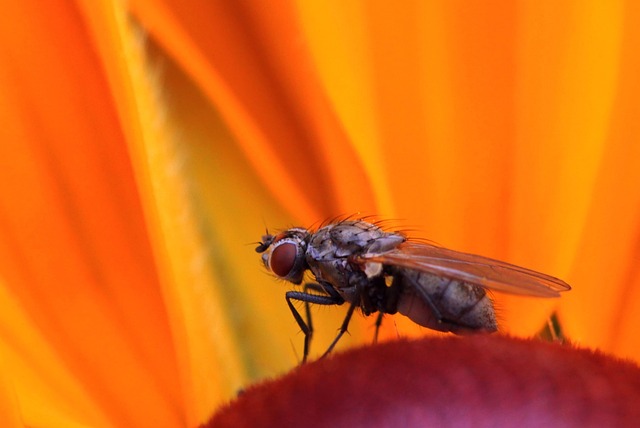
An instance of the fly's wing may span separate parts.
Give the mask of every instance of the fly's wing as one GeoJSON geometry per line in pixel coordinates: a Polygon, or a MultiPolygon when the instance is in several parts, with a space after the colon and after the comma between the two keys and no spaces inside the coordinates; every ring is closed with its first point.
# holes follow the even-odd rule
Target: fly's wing
{"type": "Polygon", "coordinates": [[[356,262],[363,264],[373,262],[402,267],[453,279],[494,290],[507,293],[543,297],[559,297],[559,292],[570,290],[570,286],[560,279],[528,269],[500,261],[477,255],[459,252],[440,247],[418,242],[404,242],[391,251],[379,254],[365,254],[356,258],[356,262]]]}

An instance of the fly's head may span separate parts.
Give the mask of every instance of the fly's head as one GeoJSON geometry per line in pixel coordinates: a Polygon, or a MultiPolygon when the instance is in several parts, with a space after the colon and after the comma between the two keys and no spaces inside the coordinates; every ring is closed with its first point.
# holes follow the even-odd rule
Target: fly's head
{"type": "Polygon", "coordinates": [[[301,228],[292,228],[276,235],[267,234],[263,236],[261,241],[256,248],[256,252],[261,253],[263,262],[266,268],[280,278],[291,282],[295,284],[301,284],[306,267],[305,255],[310,235],[308,230],[301,228]]]}

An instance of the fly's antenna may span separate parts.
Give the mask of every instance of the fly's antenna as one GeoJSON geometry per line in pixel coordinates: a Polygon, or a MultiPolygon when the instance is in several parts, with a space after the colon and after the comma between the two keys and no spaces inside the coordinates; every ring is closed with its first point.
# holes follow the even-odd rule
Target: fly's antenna
{"type": "Polygon", "coordinates": [[[266,251],[269,246],[273,243],[274,237],[274,236],[270,234],[267,227],[265,227],[265,235],[263,235],[262,240],[258,242],[253,243],[258,245],[257,246],[254,250],[258,253],[262,253],[266,251]]]}

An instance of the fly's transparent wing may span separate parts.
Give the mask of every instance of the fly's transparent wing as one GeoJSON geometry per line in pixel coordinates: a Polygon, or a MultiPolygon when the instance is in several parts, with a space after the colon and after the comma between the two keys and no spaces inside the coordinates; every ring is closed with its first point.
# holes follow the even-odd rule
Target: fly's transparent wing
{"type": "Polygon", "coordinates": [[[374,262],[401,267],[462,281],[489,289],[507,293],[543,297],[559,297],[559,292],[567,291],[571,289],[569,285],[560,279],[541,273],[504,262],[477,255],[459,252],[440,247],[418,242],[404,242],[394,249],[380,254],[367,254],[357,257],[354,261],[364,264],[368,262],[374,262]]]}

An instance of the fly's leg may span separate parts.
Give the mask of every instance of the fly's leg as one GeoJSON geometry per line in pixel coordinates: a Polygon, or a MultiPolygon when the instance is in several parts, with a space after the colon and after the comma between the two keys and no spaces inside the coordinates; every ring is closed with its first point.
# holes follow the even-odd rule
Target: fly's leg
{"type": "Polygon", "coordinates": [[[440,311],[434,304],[431,298],[425,291],[420,288],[417,288],[417,290],[424,302],[426,302],[430,308],[434,316],[439,323],[443,322],[445,320],[440,311]]]}
{"type": "Polygon", "coordinates": [[[321,357],[322,359],[329,354],[333,349],[343,334],[347,331],[350,320],[356,307],[356,305],[352,303],[350,306],[346,316],[345,317],[337,335],[330,345],[329,347],[321,357]]]}
{"type": "Polygon", "coordinates": [[[382,311],[378,313],[375,324],[375,330],[373,342],[374,344],[377,343],[380,326],[381,326],[384,314],[382,311]]]}
{"type": "MultiPolygon", "coordinates": [[[[327,295],[317,295],[306,292],[294,291],[289,291],[285,293],[285,299],[294,318],[305,336],[304,343],[304,347],[302,363],[306,362],[309,352],[309,347],[313,332],[313,328],[310,315],[309,304],[328,305],[341,305],[345,301],[333,290],[335,294],[327,295]],[[304,302],[306,306],[307,323],[305,322],[300,314],[293,304],[292,300],[304,302]]],[[[311,289],[317,291],[321,291],[328,292],[327,289],[317,284],[306,284],[304,290],[311,289]]]]}
{"type": "MultiPolygon", "coordinates": [[[[313,329],[312,319],[309,301],[305,301],[306,322],[309,333],[305,339],[305,343],[309,342],[310,344],[313,335],[314,327],[313,329]]],[[[322,285],[315,283],[305,283],[303,290],[305,294],[310,294],[307,290],[312,290],[322,295],[329,294],[322,285]]]]}
{"type": "MultiPolygon", "coordinates": [[[[441,323],[445,321],[440,310],[436,307],[431,298],[421,287],[417,286],[414,289],[422,299],[429,307],[438,323],[441,323]]],[[[394,297],[397,299],[398,293],[400,292],[404,277],[402,274],[396,273],[393,279],[392,285],[390,288],[394,290],[394,297]]],[[[393,311],[389,310],[389,313],[395,313],[395,307],[393,311]]],[[[397,300],[393,303],[397,306],[397,300]]]]}

